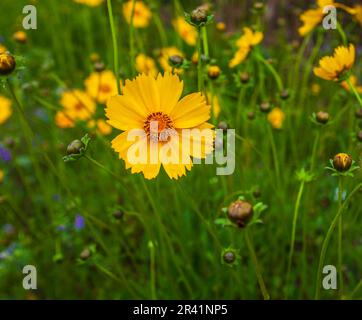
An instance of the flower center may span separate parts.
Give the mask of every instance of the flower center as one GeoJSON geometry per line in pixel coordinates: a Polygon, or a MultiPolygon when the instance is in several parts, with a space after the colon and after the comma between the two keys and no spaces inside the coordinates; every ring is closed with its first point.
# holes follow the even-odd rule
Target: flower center
{"type": "Polygon", "coordinates": [[[105,93],[109,93],[111,91],[111,87],[107,84],[100,85],[100,88],[99,88],[101,92],[105,93]]]}
{"type": "Polygon", "coordinates": [[[154,112],[149,115],[144,123],[144,129],[148,137],[153,141],[167,141],[172,134],[174,128],[172,121],[169,116],[161,112],[154,112]]]}
{"type": "Polygon", "coordinates": [[[82,103],[78,103],[75,105],[75,109],[78,111],[81,111],[84,107],[82,103]]]}

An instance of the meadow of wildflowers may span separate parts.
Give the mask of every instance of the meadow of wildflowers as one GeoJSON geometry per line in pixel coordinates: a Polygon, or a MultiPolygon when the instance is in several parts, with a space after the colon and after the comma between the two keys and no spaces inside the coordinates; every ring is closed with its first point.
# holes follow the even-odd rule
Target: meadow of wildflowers
{"type": "Polygon", "coordinates": [[[362,299],[362,86],[362,4],[360,0],[272,1],[235,0],[191,1],[169,0],[2,0],[0,26],[0,299],[362,299]],[[24,288],[24,265],[36,269],[36,288],[24,288]]]}

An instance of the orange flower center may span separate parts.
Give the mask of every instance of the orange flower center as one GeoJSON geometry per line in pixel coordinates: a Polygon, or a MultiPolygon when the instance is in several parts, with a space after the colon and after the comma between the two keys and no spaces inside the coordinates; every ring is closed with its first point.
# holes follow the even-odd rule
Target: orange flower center
{"type": "Polygon", "coordinates": [[[154,112],[149,115],[144,123],[144,129],[148,137],[153,141],[167,141],[172,134],[174,129],[172,121],[169,116],[161,112],[154,112]]]}
{"type": "Polygon", "coordinates": [[[99,90],[104,93],[109,93],[111,91],[111,87],[107,84],[103,84],[102,86],[101,84],[99,90]]]}
{"type": "Polygon", "coordinates": [[[78,102],[75,106],[75,109],[78,111],[80,111],[84,109],[84,105],[83,104],[79,102],[79,104],[78,102]]]}

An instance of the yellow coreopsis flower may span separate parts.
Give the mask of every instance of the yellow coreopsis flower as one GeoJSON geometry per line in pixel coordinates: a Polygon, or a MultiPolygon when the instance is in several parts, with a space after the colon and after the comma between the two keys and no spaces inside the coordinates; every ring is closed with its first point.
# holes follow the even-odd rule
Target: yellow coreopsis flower
{"type": "Polygon", "coordinates": [[[280,108],[276,107],[277,108],[273,108],[273,110],[269,113],[268,114],[267,118],[273,128],[277,129],[281,129],[285,118],[285,114],[280,108]]]}
{"type": "Polygon", "coordinates": [[[173,22],[174,27],[177,32],[186,43],[191,46],[195,46],[197,41],[198,34],[195,28],[188,23],[187,23],[183,17],[177,17],[173,22]]]}
{"type": "Polygon", "coordinates": [[[221,111],[221,109],[218,97],[216,96],[218,95],[211,95],[210,93],[206,93],[207,96],[207,100],[210,105],[211,105],[212,109],[212,113],[214,117],[215,118],[217,119],[221,111]]]}
{"type": "Polygon", "coordinates": [[[102,119],[97,119],[99,120],[92,120],[89,122],[88,123],[88,127],[92,129],[96,129],[96,132],[100,134],[101,135],[109,135],[112,131],[112,127],[106,123],[106,121],[102,119]]]}
{"type": "Polygon", "coordinates": [[[262,41],[263,37],[263,33],[261,32],[253,32],[253,30],[247,27],[243,28],[244,34],[237,40],[236,45],[238,49],[234,56],[229,63],[229,67],[232,68],[243,62],[245,60],[252,48],[254,46],[258,44],[262,41]]]}
{"type": "Polygon", "coordinates": [[[87,5],[91,7],[95,7],[98,6],[103,3],[104,0],[73,0],[77,3],[83,4],[87,5]]]}
{"type": "Polygon", "coordinates": [[[133,80],[127,80],[123,89],[123,95],[114,96],[107,102],[106,115],[110,125],[125,132],[118,135],[112,142],[112,147],[126,163],[126,169],[131,168],[132,173],[142,172],[146,179],[151,179],[157,176],[162,165],[167,174],[171,178],[177,179],[191,169],[192,165],[191,157],[204,158],[213,150],[213,135],[212,126],[207,122],[210,117],[210,107],[206,102],[205,97],[199,92],[190,94],[179,100],[183,91],[183,83],[178,76],[166,71],[164,75],[159,73],[157,77],[151,75],[141,74],[133,80]],[[186,129],[194,129],[198,132],[206,130],[207,134],[199,139],[186,129]]]}
{"type": "Polygon", "coordinates": [[[145,73],[149,74],[156,75],[158,71],[155,63],[154,59],[153,59],[142,53],[136,56],[136,61],[135,59],[136,64],[136,68],[139,73],[145,73]]]}
{"type": "MultiPolygon", "coordinates": [[[[177,55],[181,57],[184,57],[183,53],[178,49],[175,47],[165,47],[167,48],[162,48],[160,51],[160,55],[159,62],[164,71],[172,71],[172,67],[169,64],[169,58],[174,55],[177,55]]],[[[177,69],[177,67],[174,71],[175,73],[180,74],[184,71],[181,69],[177,69]]]]}
{"type": "Polygon", "coordinates": [[[0,96],[0,124],[1,124],[5,123],[12,114],[12,110],[11,105],[12,104],[11,100],[3,96],[0,96]]]}
{"type": "Polygon", "coordinates": [[[77,89],[73,90],[65,91],[62,95],[60,102],[64,109],[63,111],[65,115],[69,118],[73,120],[88,120],[95,112],[96,108],[96,104],[92,98],[85,92],[77,89]]]}
{"type": "Polygon", "coordinates": [[[112,96],[116,95],[118,92],[117,85],[117,81],[115,76],[113,72],[109,70],[106,70],[101,72],[94,72],[90,74],[90,75],[84,82],[85,87],[88,94],[99,103],[104,103],[112,96]]]}
{"type": "Polygon", "coordinates": [[[298,30],[299,34],[302,36],[304,36],[314,29],[317,25],[321,23],[325,15],[324,8],[328,6],[333,6],[337,8],[341,8],[351,14],[355,14],[355,10],[343,4],[338,3],[333,0],[317,0],[317,8],[313,9],[309,9],[304,12],[300,15],[300,19],[303,24],[298,30]]]}
{"type": "MultiPolygon", "coordinates": [[[[152,15],[150,9],[141,1],[135,1],[133,15],[133,26],[137,28],[143,28],[148,26],[152,15]]],[[[129,25],[131,21],[131,20],[133,4],[133,0],[130,0],[123,4],[123,13],[126,20],[129,25]]]]}
{"type": "MultiPolygon", "coordinates": [[[[362,93],[362,86],[358,86],[357,83],[358,83],[357,78],[355,75],[351,75],[349,78],[349,80],[354,87],[356,88],[357,92],[362,93]]],[[[342,80],[341,85],[345,90],[350,91],[350,88],[347,82],[342,80]]]]}
{"type": "Polygon", "coordinates": [[[335,49],[333,56],[327,56],[320,59],[319,63],[319,67],[315,67],[313,70],[315,75],[321,78],[326,80],[339,81],[342,75],[351,68],[354,62],[355,58],[355,48],[353,44],[350,44],[348,48],[343,46],[340,46],[335,49]]]}
{"type": "Polygon", "coordinates": [[[58,127],[63,128],[70,128],[74,127],[74,120],[70,117],[72,116],[67,115],[66,112],[62,111],[58,111],[55,116],[55,122],[58,127]]]}

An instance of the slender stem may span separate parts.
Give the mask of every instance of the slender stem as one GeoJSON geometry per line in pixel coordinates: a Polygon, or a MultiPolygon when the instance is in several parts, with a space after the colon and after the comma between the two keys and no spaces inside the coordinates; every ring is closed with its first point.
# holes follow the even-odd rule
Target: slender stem
{"type": "Polygon", "coordinates": [[[360,95],[357,91],[357,90],[350,80],[351,79],[347,78],[346,81],[353,93],[356,97],[361,107],[362,107],[362,99],[360,95]]]}
{"type": "Polygon", "coordinates": [[[266,288],[261,272],[260,268],[255,251],[251,236],[249,235],[249,231],[247,227],[245,230],[244,236],[245,234],[245,240],[252,259],[255,269],[258,281],[264,300],[269,300],[270,296],[266,288]]]}
{"type": "Polygon", "coordinates": [[[345,46],[347,46],[348,43],[346,35],[342,27],[338,21],[337,23],[337,29],[341,37],[342,41],[345,46]]]}
{"type": "Polygon", "coordinates": [[[85,155],[83,156],[95,165],[103,170],[114,177],[118,179],[121,178],[119,177],[112,171],[94,159],[88,155],[87,154],[83,154],[85,155]]]}
{"type": "Polygon", "coordinates": [[[362,182],[355,187],[343,203],[339,209],[330,226],[328,230],[325,238],[323,242],[321,251],[320,256],[318,269],[316,287],[315,298],[317,301],[320,297],[321,281],[322,270],[324,263],[327,249],[333,232],[339,220],[339,218],[343,212],[348,203],[355,193],[359,191],[359,190],[362,186],[362,182]]]}
{"type": "Polygon", "coordinates": [[[351,300],[357,292],[362,288],[362,279],[361,279],[355,288],[352,292],[350,296],[351,300]]]}
{"type": "Polygon", "coordinates": [[[311,159],[311,163],[310,170],[313,171],[315,166],[315,164],[317,153],[317,148],[319,143],[321,131],[320,132],[320,128],[318,128],[318,130],[316,134],[313,146],[311,159]]]}
{"type": "Polygon", "coordinates": [[[288,262],[287,275],[286,279],[289,280],[290,272],[291,270],[292,260],[294,252],[294,248],[296,231],[297,222],[299,213],[299,209],[302,196],[304,188],[305,182],[305,180],[302,180],[300,184],[300,188],[299,189],[295,206],[294,211],[293,221],[291,238],[290,247],[289,257],[288,262]]]}
{"type": "Polygon", "coordinates": [[[268,133],[272,150],[273,158],[274,162],[274,166],[276,174],[276,176],[278,187],[280,187],[280,172],[278,156],[275,141],[274,136],[270,125],[267,122],[267,125],[268,133]]]}
{"type": "Polygon", "coordinates": [[[204,25],[201,29],[202,31],[202,35],[203,43],[204,55],[207,57],[205,58],[209,58],[209,49],[208,45],[207,30],[205,26],[204,25]]]}
{"type": "Polygon", "coordinates": [[[130,22],[129,33],[130,51],[130,57],[131,65],[132,75],[135,75],[135,59],[134,40],[134,14],[136,1],[134,0],[132,0],[132,5],[130,22]]]}
{"type": "MultiPolygon", "coordinates": [[[[343,235],[342,228],[343,226],[342,215],[340,215],[338,221],[338,270],[339,278],[338,276],[339,282],[339,291],[341,296],[343,292],[343,285],[342,256],[343,256],[342,251],[342,243],[343,235]]],[[[342,203],[343,192],[342,177],[339,177],[338,192],[338,210],[340,210],[342,203]]]]}
{"type": "Polygon", "coordinates": [[[154,245],[152,241],[150,241],[149,240],[148,245],[150,252],[150,274],[151,292],[151,296],[153,300],[157,300],[156,289],[155,267],[155,254],[154,245]]]}
{"type": "Polygon", "coordinates": [[[282,91],[284,87],[281,78],[276,70],[273,66],[272,64],[271,64],[267,61],[265,59],[262,55],[258,54],[256,55],[257,59],[263,63],[273,76],[276,82],[279,91],[282,91]]]}
{"type": "Polygon", "coordinates": [[[122,93],[121,92],[120,84],[119,67],[119,60],[118,55],[119,57],[118,49],[118,45],[116,35],[116,33],[112,8],[111,0],[107,0],[107,4],[109,19],[110,26],[111,30],[113,47],[114,70],[114,72],[117,80],[117,84],[118,94],[122,93]]]}
{"type": "Polygon", "coordinates": [[[201,30],[199,27],[198,38],[198,91],[201,92],[203,91],[203,74],[202,70],[203,68],[201,54],[202,56],[201,45],[201,30]]]}

